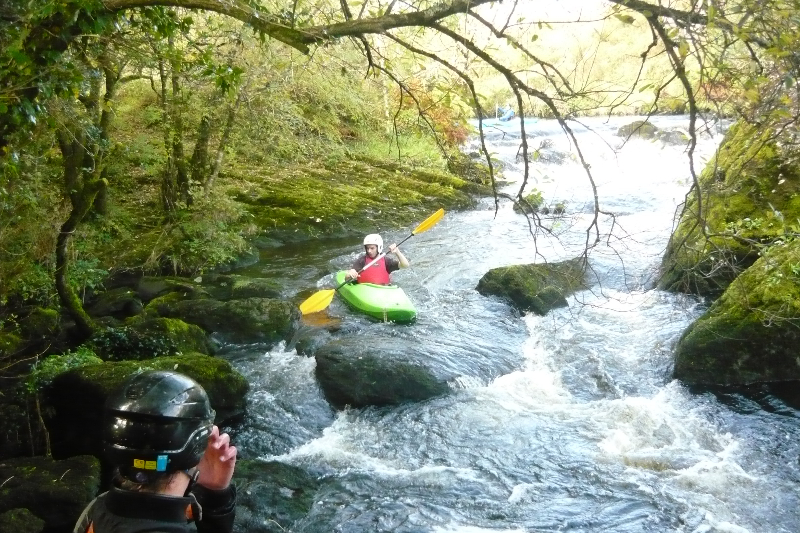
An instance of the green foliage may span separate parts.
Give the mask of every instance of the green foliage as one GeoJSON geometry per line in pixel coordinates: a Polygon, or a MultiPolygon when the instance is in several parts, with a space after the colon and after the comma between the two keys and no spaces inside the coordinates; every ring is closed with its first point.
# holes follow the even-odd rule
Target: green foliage
{"type": "Polygon", "coordinates": [[[25,382],[26,389],[30,393],[37,393],[50,384],[57,375],[72,369],[90,365],[102,363],[102,361],[90,347],[82,346],[73,351],[69,351],[63,354],[57,355],[52,355],[36,363],[33,367],[25,382]]]}
{"type": "Polygon", "coordinates": [[[7,287],[7,294],[11,295],[12,299],[24,302],[47,307],[55,304],[57,300],[57,295],[55,289],[52,270],[38,263],[33,263],[24,271],[10,280],[7,287]]]}
{"type": "Polygon", "coordinates": [[[145,333],[130,327],[124,326],[116,328],[105,328],[91,338],[91,345],[94,350],[102,359],[110,361],[118,361],[132,359],[148,359],[160,356],[175,355],[176,343],[164,335],[145,333]]]}

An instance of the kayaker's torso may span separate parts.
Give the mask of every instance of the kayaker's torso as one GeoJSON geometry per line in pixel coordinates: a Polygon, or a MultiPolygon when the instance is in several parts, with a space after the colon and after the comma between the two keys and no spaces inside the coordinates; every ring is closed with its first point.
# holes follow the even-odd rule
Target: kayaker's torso
{"type": "MultiPolygon", "coordinates": [[[[358,283],[371,283],[381,285],[388,285],[390,282],[390,274],[400,268],[399,262],[396,258],[389,256],[384,256],[373,265],[362,272],[358,278],[358,283]]],[[[371,259],[368,260],[366,254],[362,254],[353,264],[353,269],[360,271],[371,259]]]]}

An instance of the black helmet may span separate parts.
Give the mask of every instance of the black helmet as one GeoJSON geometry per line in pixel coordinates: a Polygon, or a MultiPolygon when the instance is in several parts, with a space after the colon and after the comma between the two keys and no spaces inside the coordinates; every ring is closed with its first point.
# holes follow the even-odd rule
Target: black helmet
{"type": "Polygon", "coordinates": [[[191,468],[198,464],[205,450],[212,429],[215,412],[211,409],[208,397],[202,386],[192,379],[179,373],[167,371],[147,371],[129,378],[120,389],[110,395],[105,407],[104,444],[107,458],[124,473],[168,473],[191,468]]]}

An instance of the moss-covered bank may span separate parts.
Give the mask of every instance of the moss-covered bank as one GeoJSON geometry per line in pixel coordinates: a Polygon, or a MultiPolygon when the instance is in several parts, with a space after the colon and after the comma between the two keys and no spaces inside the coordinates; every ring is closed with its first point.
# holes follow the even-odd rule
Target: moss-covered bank
{"type": "Polygon", "coordinates": [[[661,288],[702,295],[717,296],[745,269],[757,259],[760,247],[797,231],[800,227],[800,168],[797,150],[790,143],[784,143],[778,129],[739,121],[728,131],[715,158],[708,163],[699,178],[700,191],[690,195],[662,263],[661,288]]]}
{"type": "Polygon", "coordinates": [[[800,339],[800,243],[794,242],[774,247],[731,283],[724,293],[683,335],[676,348],[675,377],[691,384],[748,384],[756,382],[770,382],[800,380],[800,361],[797,350],[800,339]]]}

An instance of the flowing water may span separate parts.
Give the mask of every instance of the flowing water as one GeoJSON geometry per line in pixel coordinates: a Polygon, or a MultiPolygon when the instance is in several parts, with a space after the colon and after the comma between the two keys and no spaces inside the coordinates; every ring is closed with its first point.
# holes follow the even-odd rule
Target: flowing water
{"type": "MultiPolygon", "coordinates": [[[[315,472],[324,480],[310,515],[294,529],[305,532],[528,532],[532,531],[617,532],[800,532],[800,411],[768,392],[747,394],[692,391],[671,378],[674,345],[684,329],[704,310],[704,301],[652,289],[654,276],[672,227],[674,210],[686,193],[691,179],[685,147],[640,140],[623,141],[613,133],[634,118],[593,119],[573,125],[593,175],[604,214],[598,219],[602,240],[590,253],[592,287],[569,298],[569,306],[543,316],[519,315],[501,301],[481,296],[474,289],[485,271],[498,266],[572,258],[583,249],[592,217],[592,189],[568,139],[553,121],[531,121],[525,125],[532,148],[547,147],[534,163],[527,190],[538,189],[548,205],[565,204],[565,214],[545,217],[535,240],[524,217],[514,212],[509,201],[482,200],[474,211],[448,213],[437,226],[407,242],[404,249],[413,266],[392,276],[418,306],[419,318],[413,326],[377,324],[351,312],[336,298],[329,309],[327,319],[341,322],[333,337],[422,360],[452,385],[449,396],[396,407],[332,411],[313,379],[315,361],[280,346],[268,351],[255,346],[233,347],[228,356],[251,383],[249,416],[234,435],[242,457],[278,460],[315,472]]],[[[331,287],[333,272],[349,265],[359,250],[358,238],[273,249],[245,274],[281,278],[288,298],[311,287],[331,287]]],[[[518,122],[491,122],[487,126],[490,150],[506,163],[504,191],[514,195],[521,185],[518,122]]],[[[701,136],[695,162],[698,173],[720,140],[720,133],[713,127],[701,136]]],[[[686,128],[686,117],[657,118],[659,128],[686,128]]],[[[399,231],[384,236],[387,243],[399,240],[407,234],[399,231]]]]}

